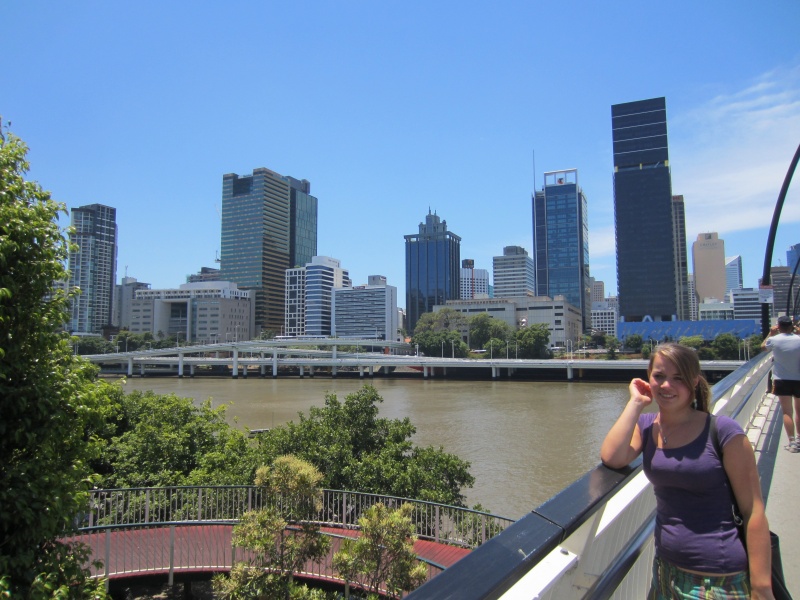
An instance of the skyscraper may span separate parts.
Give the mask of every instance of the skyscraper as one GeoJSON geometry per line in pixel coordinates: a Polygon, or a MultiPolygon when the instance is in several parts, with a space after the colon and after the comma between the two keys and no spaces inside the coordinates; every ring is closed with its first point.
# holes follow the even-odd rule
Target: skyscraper
{"type": "Polygon", "coordinates": [[[503,255],[493,257],[493,285],[495,298],[517,298],[529,295],[536,295],[535,288],[535,270],[533,261],[526,250],[519,246],[505,246],[503,250],[503,255]]]}
{"type": "Polygon", "coordinates": [[[460,272],[460,299],[469,299],[489,297],[490,291],[490,279],[488,270],[474,268],[474,259],[463,259],[460,272]]]}
{"type": "Polygon", "coordinates": [[[690,320],[691,313],[688,278],[688,267],[687,248],[685,228],[685,207],[683,195],[673,195],[672,199],[674,236],[675,240],[674,247],[676,274],[676,286],[677,314],[678,320],[690,320]]]}
{"type": "Polygon", "coordinates": [[[72,333],[101,335],[104,327],[111,324],[113,315],[112,310],[116,278],[117,240],[116,209],[98,203],[71,209],[71,226],[75,229],[70,235],[70,241],[77,246],[69,254],[70,288],[78,287],[81,292],[72,302],[72,312],[69,328],[72,333]]]}
{"type": "Polygon", "coordinates": [[[582,190],[578,184],[578,174],[576,169],[546,172],[543,189],[535,193],[533,201],[533,229],[536,295],[554,297],[561,294],[581,312],[584,329],[591,327],[591,285],[589,267],[589,248],[587,202],[582,190]]]}
{"type": "Polygon", "coordinates": [[[255,333],[268,329],[278,333],[284,321],[285,271],[291,266],[307,264],[316,253],[317,237],[317,199],[310,195],[310,182],[280,175],[266,168],[258,168],[250,175],[225,174],[223,178],[220,274],[222,280],[235,282],[242,289],[255,291],[255,333]]]}
{"type": "Polygon", "coordinates": [[[675,319],[678,313],[674,224],[671,179],[669,164],[665,97],[612,105],[612,127],[614,170],[614,193],[618,292],[621,318],[627,321],[655,320],[662,321],[675,319]]]}
{"type": "Polygon", "coordinates": [[[695,280],[695,291],[699,303],[704,303],[706,298],[714,298],[723,302],[727,291],[726,283],[724,240],[719,239],[717,232],[699,233],[697,239],[692,245],[693,269],[695,280]]]}
{"type": "Polygon", "coordinates": [[[460,237],[452,232],[448,231],[446,222],[429,210],[425,223],[419,223],[419,234],[405,235],[406,273],[406,296],[407,328],[409,333],[413,333],[416,323],[422,314],[433,311],[434,305],[444,305],[446,301],[459,299],[460,237]]]}
{"type": "Polygon", "coordinates": [[[728,301],[730,301],[730,291],[734,289],[743,289],[742,259],[740,255],[735,256],[725,258],[726,284],[726,294],[729,296],[728,301]]]}

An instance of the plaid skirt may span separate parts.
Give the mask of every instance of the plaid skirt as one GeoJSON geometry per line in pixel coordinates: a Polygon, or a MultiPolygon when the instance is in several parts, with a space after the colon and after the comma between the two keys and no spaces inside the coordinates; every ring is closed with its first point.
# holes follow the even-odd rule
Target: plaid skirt
{"type": "Polygon", "coordinates": [[[746,570],[732,575],[718,576],[701,575],[685,571],[660,558],[656,557],[653,564],[653,576],[650,590],[647,596],[648,600],[730,600],[749,599],[751,594],[749,578],[746,570]]]}

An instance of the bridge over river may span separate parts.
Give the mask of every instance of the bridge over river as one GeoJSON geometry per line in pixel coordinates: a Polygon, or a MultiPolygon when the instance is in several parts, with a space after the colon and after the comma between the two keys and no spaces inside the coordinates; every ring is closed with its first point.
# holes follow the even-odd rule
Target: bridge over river
{"type": "MultiPolygon", "coordinates": [[[[415,370],[424,378],[467,372],[494,379],[525,373],[543,378],[572,380],[585,377],[627,380],[630,372],[640,373],[646,369],[647,360],[596,360],[577,353],[570,353],[567,358],[539,360],[516,359],[514,346],[508,346],[502,356],[479,359],[455,358],[446,356],[446,347],[442,345],[442,357],[419,356],[412,345],[398,342],[383,342],[367,339],[319,338],[321,339],[266,340],[196,345],[162,349],[153,349],[84,356],[90,361],[108,368],[117,365],[129,376],[152,374],[175,374],[180,377],[224,370],[233,377],[262,376],[278,377],[279,373],[291,371],[302,377],[325,373],[335,377],[342,371],[358,372],[359,377],[374,376],[376,372],[386,373],[396,369],[415,370]],[[380,352],[371,351],[380,347],[380,352]]],[[[701,361],[705,374],[727,374],[737,369],[743,361],[716,361],[701,361]]]]}

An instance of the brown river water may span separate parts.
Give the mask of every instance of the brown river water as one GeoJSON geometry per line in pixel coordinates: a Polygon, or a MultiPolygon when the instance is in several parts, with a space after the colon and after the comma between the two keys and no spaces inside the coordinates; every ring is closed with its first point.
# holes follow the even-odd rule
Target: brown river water
{"type": "Polygon", "coordinates": [[[326,392],[336,393],[340,399],[366,382],[374,385],[385,401],[380,405],[380,415],[389,418],[409,418],[418,430],[413,440],[417,445],[440,447],[471,463],[471,473],[476,478],[475,487],[465,490],[469,506],[479,503],[495,514],[517,519],[551,497],[598,464],[600,443],[627,401],[627,384],[580,382],[472,381],[437,379],[386,379],[314,378],[244,379],[218,378],[147,378],[131,377],[124,385],[126,390],[152,390],[158,393],[174,393],[200,402],[210,398],[213,406],[229,404],[227,415],[231,424],[252,429],[269,428],[294,420],[312,406],[323,406],[326,392]]]}

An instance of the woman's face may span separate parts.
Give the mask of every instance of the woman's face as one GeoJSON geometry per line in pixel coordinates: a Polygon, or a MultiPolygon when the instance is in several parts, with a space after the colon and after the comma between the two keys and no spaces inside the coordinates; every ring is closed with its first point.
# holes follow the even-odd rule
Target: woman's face
{"type": "Polygon", "coordinates": [[[699,381],[686,382],[683,378],[675,365],[668,359],[657,353],[654,359],[651,373],[649,379],[653,398],[661,409],[668,408],[681,408],[690,406],[694,399],[694,389],[699,381]]]}

